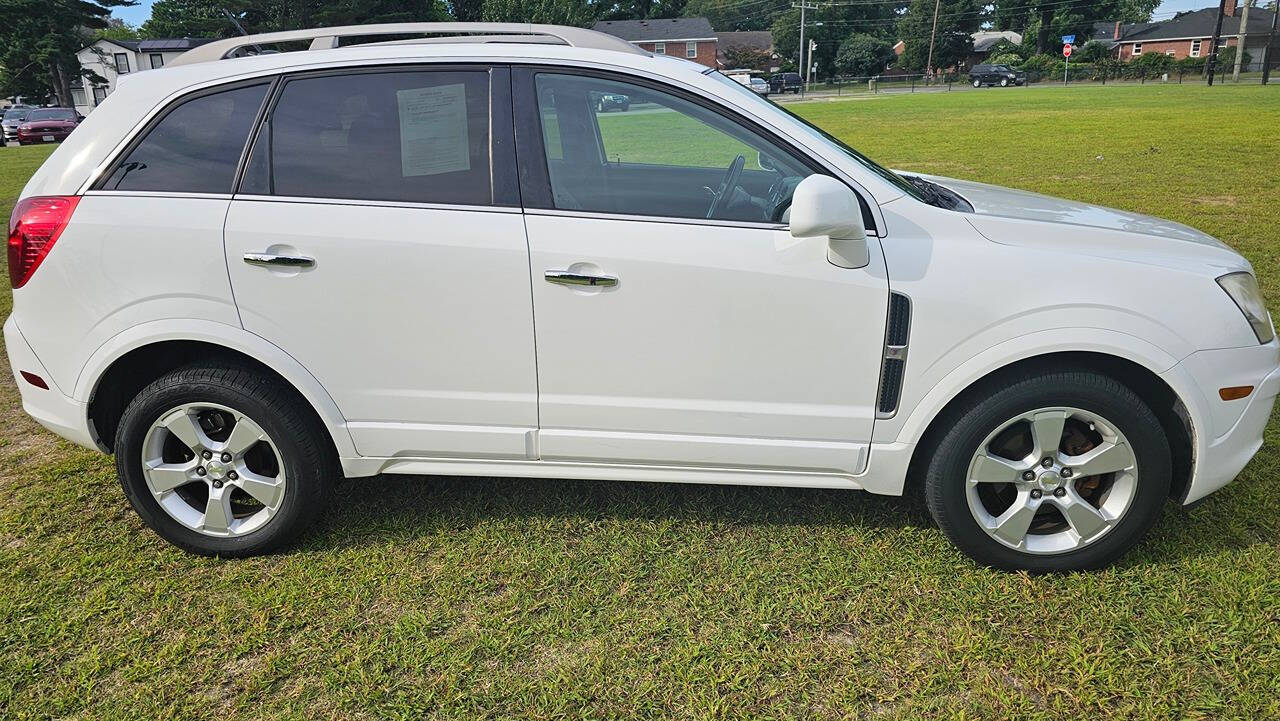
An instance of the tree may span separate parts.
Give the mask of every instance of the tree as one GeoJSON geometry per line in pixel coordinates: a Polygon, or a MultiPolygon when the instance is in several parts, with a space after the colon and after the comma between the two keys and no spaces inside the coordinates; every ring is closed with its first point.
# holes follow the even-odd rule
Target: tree
{"type": "Polygon", "coordinates": [[[91,41],[91,32],[107,29],[111,8],[135,4],[131,0],[5,0],[0,6],[0,84],[10,92],[24,92],[31,95],[48,95],[51,89],[63,106],[72,107],[71,81],[82,74],[76,53],[91,41]]]}
{"type": "Polygon", "coordinates": [[[840,46],[835,59],[836,68],[842,73],[859,76],[878,75],[895,56],[891,45],[887,40],[865,33],[853,33],[840,46]]]}
{"type": "MultiPolygon", "coordinates": [[[[812,39],[817,45],[812,57],[820,75],[830,75],[836,68],[835,58],[841,46],[853,32],[861,32],[878,36],[891,43],[895,41],[894,25],[906,3],[888,3],[847,2],[819,6],[806,12],[805,45],[812,39]]],[[[799,39],[800,10],[792,8],[776,16],[771,27],[775,49],[779,57],[779,65],[794,67],[801,65],[799,39]]]]}
{"type": "Polygon", "coordinates": [[[681,14],[686,17],[706,17],[717,31],[747,31],[768,29],[783,8],[789,8],[787,4],[764,2],[757,2],[744,6],[743,0],[688,0],[681,14]]]}
{"type": "Polygon", "coordinates": [[[941,0],[938,7],[936,35],[933,31],[935,0],[913,0],[897,26],[905,46],[900,61],[903,66],[913,70],[924,71],[928,65],[931,35],[933,39],[932,69],[944,69],[960,65],[973,51],[972,34],[978,30],[985,21],[985,2],[981,0],[941,0]]]}
{"type": "Polygon", "coordinates": [[[591,25],[597,18],[595,8],[585,0],[485,0],[483,7],[483,20],[495,22],[521,22],[544,23],[585,27],[591,25]]]}
{"type": "Polygon", "coordinates": [[[1013,30],[1024,34],[1024,44],[1034,34],[1036,53],[1051,53],[1062,35],[1075,35],[1080,43],[1090,38],[1097,23],[1114,22],[1129,23],[1149,21],[1152,13],[1160,4],[1160,0],[1098,0],[1094,2],[1064,2],[1060,0],[995,0],[991,18],[994,28],[1001,30],[1013,30]]]}
{"type": "Polygon", "coordinates": [[[228,13],[250,33],[256,33],[330,26],[378,23],[439,21],[451,19],[443,3],[439,0],[316,0],[292,0],[288,2],[271,2],[267,0],[159,0],[152,6],[152,16],[139,30],[146,37],[229,37],[240,33],[227,17],[228,13]]]}
{"type": "Polygon", "coordinates": [[[598,4],[597,15],[599,19],[614,20],[675,18],[680,16],[687,6],[685,0],[615,0],[611,2],[606,2],[598,4]]]}
{"type": "Polygon", "coordinates": [[[721,51],[725,59],[726,68],[737,69],[745,69],[767,71],[774,65],[771,53],[766,50],[761,50],[742,45],[732,45],[721,51]]]}

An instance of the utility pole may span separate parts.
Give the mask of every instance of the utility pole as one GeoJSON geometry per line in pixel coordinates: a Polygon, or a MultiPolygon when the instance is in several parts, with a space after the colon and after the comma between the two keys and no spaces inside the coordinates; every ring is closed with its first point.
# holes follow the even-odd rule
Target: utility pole
{"type": "Polygon", "coordinates": [[[816,42],[812,38],[809,42],[808,51],[808,55],[805,67],[805,88],[806,94],[810,89],[810,73],[813,65],[812,58],[813,52],[816,48],[816,42]]]}
{"type": "Polygon", "coordinates": [[[1245,0],[1242,12],[1240,28],[1232,78],[1233,82],[1238,82],[1242,64],[1246,42],[1247,25],[1249,14],[1249,10],[1253,0],[1245,0]]]}
{"type": "Polygon", "coordinates": [[[1220,2],[1215,30],[1212,38],[1211,51],[1207,64],[1207,82],[1210,87],[1213,85],[1222,27],[1225,10],[1226,0],[1220,0],[1220,2]]]}
{"type": "Polygon", "coordinates": [[[932,59],[934,48],[936,33],[936,28],[939,14],[940,0],[935,0],[935,10],[933,20],[928,57],[926,67],[926,75],[932,77],[932,59]]]}
{"type": "Polygon", "coordinates": [[[1262,84],[1265,85],[1269,82],[1271,58],[1271,50],[1275,40],[1275,35],[1277,27],[1277,19],[1280,19],[1280,3],[1273,4],[1273,17],[1272,24],[1267,43],[1263,51],[1263,71],[1262,84]]]}
{"type": "MultiPolygon", "coordinates": [[[[792,4],[793,8],[798,7],[801,9],[799,38],[799,61],[801,68],[804,81],[806,85],[805,89],[806,93],[808,89],[807,85],[809,73],[805,58],[806,54],[805,35],[805,13],[806,9],[819,9],[818,5],[811,5],[805,0],[801,0],[799,4],[792,4]]],[[[811,50],[809,54],[811,58],[811,50]]]]}

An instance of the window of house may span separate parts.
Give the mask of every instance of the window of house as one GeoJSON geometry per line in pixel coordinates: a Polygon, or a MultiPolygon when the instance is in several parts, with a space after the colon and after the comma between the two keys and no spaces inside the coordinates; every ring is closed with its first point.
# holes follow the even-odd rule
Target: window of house
{"type": "Polygon", "coordinates": [[[1201,51],[1201,40],[1194,40],[1191,44],[1190,53],[1190,57],[1200,57],[1201,51]]]}
{"type": "Polygon", "coordinates": [[[656,54],[665,54],[665,42],[656,42],[654,52],[656,54]]]}
{"type": "Polygon", "coordinates": [[[127,54],[123,53],[114,53],[114,62],[117,73],[122,74],[126,74],[130,72],[130,68],[127,54]]]}
{"type": "Polygon", "coordinates": [[[200,96],[180,103],[165,114],[162,118],[114,169],[101,186],[102,190],[122,190],[221,193],[231,193],[235,173],[251,128],[265,97],[268,85],[261,84],[200,96]]]}
{"type": "Polygon", "coordinates": [[[610,79],[542,73],[535,78],[553,205],[558,209],[635,215],[759,222],[783,222],[796,184],[813,172],[794,155],[728,117],[677,96],[645,86],[610,79]],[[594,113],[594,98],[604,95],[626,96],[632,105],[645,104],[645,113],[594,113]],[[548,115],[556,118],[554,125],[547,122],[548,115]]]}
{"type": "Polygon", "coordinates": [[[162,54],[158,53],[154,53],[149,56],[151,69],[156,69],[164,67],[164,58],[162,54]]]}
{"type": "Polygon", "coordinates": [[[1170,49],[1166,50],[1165,54],[1170,57],[1174,57],[1176,55],[1176,51],[1173,49],[1170,49]]]}
{"type": "Polygon", "coordinates": [[[1138,56],[1142,54],[1142,43],[1135,43],[1133,46],[1132,56],[1138,56]]]}
{"type": "Polygon", "coordinates": [[[489,73],[482,71],[414,71],[404,72],[355,73],[290,80],[284,87],[267,124],[255,145],[240,192],[285,196],[472,205],[492,204],[489,73]]]}
{"type": "Polygon", "coordinates": [[[686,42],[686,58],[691,59],[695,59],[697,56],[697,42],[686,42]]]}
{"type": "Polygon", "coordinates": [[[106,98],[108,93],[106,87],[102,86],[95,86],[93,89],[94,106],[100,105],[106,98]]]}
{"type": "Polygon", "coordinates": [[[71,90],[73,104],[77,106],[86,106],[86,97],[84,89],[81,87],[73,87],[71,90]]]}

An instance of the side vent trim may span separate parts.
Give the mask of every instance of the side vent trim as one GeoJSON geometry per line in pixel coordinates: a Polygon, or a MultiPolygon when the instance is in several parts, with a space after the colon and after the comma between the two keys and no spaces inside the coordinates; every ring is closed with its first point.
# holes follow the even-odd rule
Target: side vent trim
{"type": "Polygon", "coordinates": [[[907,359],[911,320],[911,301],[906,295],[894,292],[890,294],[888,316],[877,407],[877,418],[886,419],[894,416],[898,408],[907,359]]]}

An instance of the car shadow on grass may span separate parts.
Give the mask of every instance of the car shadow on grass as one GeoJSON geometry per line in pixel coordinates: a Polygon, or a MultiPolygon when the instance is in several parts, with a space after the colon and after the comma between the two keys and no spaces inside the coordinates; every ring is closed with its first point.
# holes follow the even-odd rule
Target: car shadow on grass
{"type": "MultiPolygon", "coordinates": [[[[855,491],[697,484],[504,478],[385,475],[340,482],[324,522],[303,541],[308,550],[332,550],[384,544],[390,540],[426,536],[495,522],[540,528],[549,520],[582,522],[619,521],[657,527],[669,523],[709,524],[726,528],[767,526],[780,527],[848,528],[850,534],[873,535],[910,531],[937,534],[939,543],[946,543],[918,496],[890,497],[855,491]]],[[[1264,541],[1275,532],[1270,523],[1257,524],[1241,517],[1245,509],[1256,508],[1256,488],[1241,484],[1218,493],[1199,508],[1187,510],[1167,503],[1161,520],[1143,542],[1116,564],[1117,568],[1168,564],[1235,551],[1264,541]],[[1235,529],[1222,526],[1223,516],[1243,522],[1235,529]]]]}

